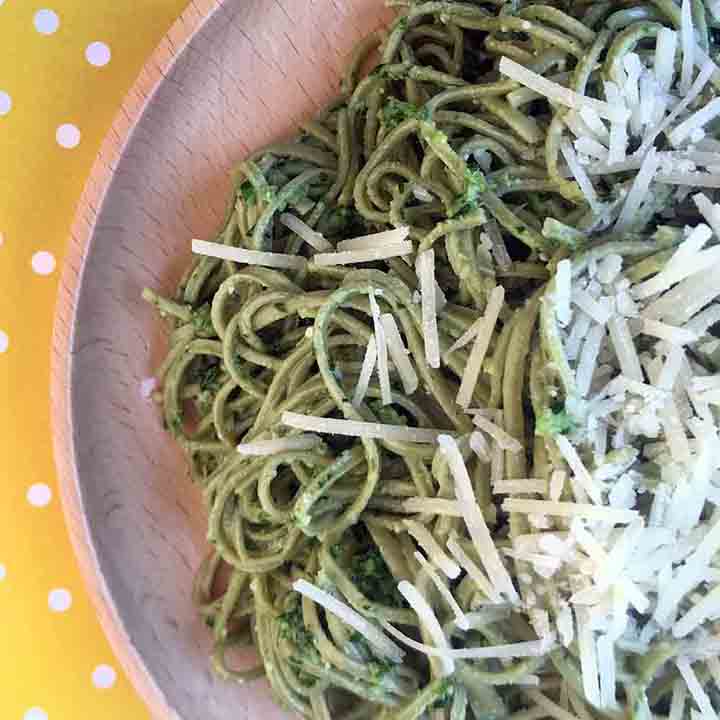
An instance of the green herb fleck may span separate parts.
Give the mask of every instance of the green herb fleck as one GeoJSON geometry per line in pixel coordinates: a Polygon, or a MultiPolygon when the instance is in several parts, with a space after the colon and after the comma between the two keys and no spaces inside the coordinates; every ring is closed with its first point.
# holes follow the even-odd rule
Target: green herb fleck
{"type": "Polygon", "coordinates": [[[373,602],[392,607],[405,607],[404,600],[397,590],[397,583],[379,550],[374,547],[365,552],[355,555],[350,564],[350,573],[352,581],[363,595],[373,602]]]}
{"type": "Polygon", "coordinates": [[[439,687],[437,698],[431,707],[431,709],[439,709],[449,707],[453,697],[454,687],[450,679],[446,678],[439,687]]]}
{"type": "Polygon", "coordinates": [[[218,362],[210,365],[199,374],[198,383],[202,391],[218,392],[220,386],[219,379],[221,370],[218,362]]]}
{"type": "Polygon", "coordinates": [[[349,639],[355,651],[362,659],[364,664],[370,675],[371,682],[376,685],[380,685],[384,677],[395,669],[395,663],[387,659],[376,657],[371,647],[363,635],[357,632],[353,632],[349,639]]]}
{"type": "Polygon", "coordinates": [[[240,187],[240,193],[246,203],[251,203],[255,201],[257,195],[254,187],[250,181],[245,181],[240,187]]]}
{"type": "Polygon", "coordinates": [[[280,638],[286,640],[297,648],[300,654],[305,655],[314,656],[318,654],[314,644],[312,633],[306,627],[304,622],[301,604],[298,598],[278,617],[279,632],[280,638]]]}
{"type": "Polygon", "coordinates": [[[576,430],[576,421],[567,411],[563,405],[559,404],[551,408],[547,408],[540,417],[537,418],[535,431],[537,435],[552,436],[560,434],[565,435],[570,434],[576,430]]]}
{"type": "Polygon", "coordinates": [[[488,188],[487,182],[483,173],[479,170],[474,170],[467,168],[465,175],[464,191],[456,199],[451,209],[451,216],[463,215],[478,209],[481,196],[488,188]]]}
{"type": "Polygon", "coordinates": [[[211,314],[211,304],[206,303],[193,311],[191,321],[197,333],[202,335],[211,336],[215,334],[215,331],[212,323],[211,314]]]}
{"type": "Polygon", "coordinates": [[[381,111],[382,120],[389,129],[393,129],[405,121],[411,119],[416,119],[424,121],[430,121],[430,116],[429,112],[425,107],[421,108],[409,102],[403,101],[390,96],[384,105],[381,111]]]}

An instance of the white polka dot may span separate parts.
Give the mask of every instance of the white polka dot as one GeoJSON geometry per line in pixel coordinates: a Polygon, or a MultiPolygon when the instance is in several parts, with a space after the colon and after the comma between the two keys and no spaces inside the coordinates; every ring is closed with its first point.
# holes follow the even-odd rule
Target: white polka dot
{"type": "Polygon", "coordinates": [[[2,581],[6,578],[7,574],[6,567],[2,564],[0,564],[0,581],[2,581]]]}
{"type": "Polygon", "coordinates": [[[57,31],[60,23],[57,13],[49,9],[41,9],[34,15],[34,25],[37,31],[42,34],[49,35],[57,31]]]}
{"type": "Polygon", "coordinates": [[[42,709],[38,707],[33,707],[25,712],[22,720],[48,720],[48,716],[46,712],[42,709]]]}
{"type": "Polygon", "coordinates": [[[0,116],[7,115],[10,111],[12,107],[12,99],[8,93],[4,91],[0,91],[0,116]]]}
{"type": "Polygon", "coordinates": [[[107,665],[99,665],[94,670],[92,674],[92,681],[94,686],[99,689],[107,689],[112,688],[115,684],[117,677],[115,670],[111,667],[107,665]]]}
{"type": "Polygon", "coordinates": [[[81,135],[80,130],[75,125],[67,123],[58,127],[56,133],[56,140],[59,145],[64,148],[69,149],[75,148],[80,143],[81,135]]]}
{"type": "Polygon", "coordinates": [[[4,245],[5,239],[4,235],[1,231],[0,234],[0,246],[4,245]]]}
{"type": "Polygon", "coordinates": [[[72,604],[72,595],[67,589],[54,589],[49,593],[48,602],[49,607],[52,611],[60,613],[69,610],[72,604]]]}
{"type": "Polygon", "coordinates": [[[48,505],[52,498],[52,491],[45,483],[35,483],[28,489],[26,497],[28,502],[35,507],[44,507],[48,505]]]}
{"type": "Polygon", "coordinates": [[[104,42],[96,41],[87,46],[85,53],[85,57],[90,64],[97,67],[101,67],[106,65],[110,62],[111,56],[111,51],[108,45],[104,42]]]}
{"type": "Polygon", "coordinates": [[[34,272],[40,275],[48,275],[52,273],[56,266],[56,260],[52,253],[44,251],[38,251],[32,257],[31,264],[34,272]]]}
{"type": "Polygon", "coordinates": [[[4,331],[0,330],[0,353],[3,353],[7,351],[9,344],[9,340],[8,336],[4,331]]]}

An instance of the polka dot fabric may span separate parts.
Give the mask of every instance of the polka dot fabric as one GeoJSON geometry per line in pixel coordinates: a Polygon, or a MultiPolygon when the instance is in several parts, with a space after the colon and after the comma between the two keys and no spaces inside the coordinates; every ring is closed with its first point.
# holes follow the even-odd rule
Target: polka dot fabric
{"type": "Polygon", "coordinates": [[[149,713],[131,688],[104,637],[82,583],[64,526],[53,462],[49,407],[50,342],[55,298],[74,208],[102,139],[129,88],[151,52],[186,5],[186,0],[0,0],[0,154],[4,165],[0,180],[0,359],[0,569],[0,679],[12,678],[12,688],[0,683],[0,717],[4,720],[149,720],[149,713]]]}

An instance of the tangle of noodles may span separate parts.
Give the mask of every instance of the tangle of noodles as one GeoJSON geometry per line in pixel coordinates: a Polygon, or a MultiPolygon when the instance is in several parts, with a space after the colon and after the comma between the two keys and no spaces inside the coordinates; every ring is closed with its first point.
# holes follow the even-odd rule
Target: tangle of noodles
{"type": "Polygon", "coordinates": [[[195,243],[197,255],[173,294],[143,293],[171,324],[169,352],[157,375],[165,425],[184,450],[208,511],[210,553],[197,574],[194,599],[214,638],[213,666],[222,677],[244,682],[266,675],[277,701],[302,717],[382,720],[633,717],[708,718],[720,708],[719,630],[720,448],[718,433],[720,342],[711,334],[720,318],[719,206],[712,203],[720,166],[718,131],[718,3],[700,0],[390,1],[399,13],[388,29],[363,40],[350,63],[339,100],[290,142],[267,147],[237,165],[225,225],[211,243],[195,243]],[[257,667],[235,668],[228,651],[246,645],[258,649],[257,667]]]}

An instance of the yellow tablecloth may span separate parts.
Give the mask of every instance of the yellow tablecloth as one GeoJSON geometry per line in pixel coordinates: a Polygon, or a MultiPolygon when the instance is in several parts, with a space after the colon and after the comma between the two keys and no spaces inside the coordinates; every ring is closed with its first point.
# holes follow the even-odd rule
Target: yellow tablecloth
{"type": "Polygon", "coordinates": [[[66,533],[59,501],[52,455],[49,410],[49,367],[51,328],[58,278],[75,205],[100,143],[125,94],[150,52],[185,6],[187,0],[0,0],[0,719],[7,720],[143,720],[149,716],[120,669],[102,633],[82,583],[66,533]]]}

